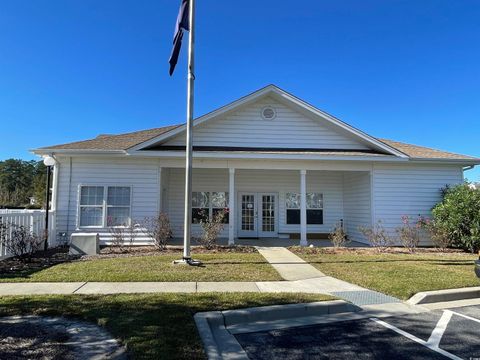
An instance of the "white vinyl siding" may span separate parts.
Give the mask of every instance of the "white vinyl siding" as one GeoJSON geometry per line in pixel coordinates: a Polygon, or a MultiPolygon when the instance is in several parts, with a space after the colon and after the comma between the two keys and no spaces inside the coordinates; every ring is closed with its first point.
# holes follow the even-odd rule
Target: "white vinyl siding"
{"type": "Polygon", "coordinates": [[[463,180],[463,172],[461,166],[420,164],[391,165],[387,164],[375,164],[373,172],[374,202],[374,216],[375,220],[382,220],[383,224],[393,237],[395,234],[395,228],[401,225],[401,215],[407,215],[416,219],[418,215],[430,216],[432,207],[441,200],[441,194],[440,189],[446,185],[460,184],[463,180]]]}
{"type": "MultiPolygon", "coordinates": [[[[290,148],[341,149],[368,149],[368,147],[343,130],[335,127],[330,123],[314,120],[272,99],[266,98],[224,117],[210,121],[195,127],[193,140],[195,146],[212,146],[290,148]],[[276,117],[272,120],[262,119],[261,112],[264,107],[271,105],[276,109],[276,117]]],[[[165,142],[164,145],[185,146],[185,133],[165,142]]]]}
{"type": "MultiPolygon", "coordinates": [[[[70,172],[69,158],[59,157],[60,167],[58,186],[58,196],[56,222],[56,232],[67,232],[67,237],[63,239],[57,236],[58,241],[69,240],[70,234],[77,230],[77,215],[80,185],[105,186],[127,186],[131,188],[131,205],[130,210],[131,218],[134,223],[142,221],[145,217],[154,216],[158,213],[159,203],[159,160],[126,159],[82,157],[76,157],[72,159],[72,168],[70,172]]],[[[107,228],[97,229],[89,230],[100,233],[102,239],[110,236],[107,228]]]]}
{"type": "Polygon", "coordinates": [[[345,172],[343,176],[344,206],[344,226],[350,240],[367,243],[368,242],[359,231],[359,227],[366,227],[371,225],[372,216],[371,207],[371,189],[370,172],[345,172]]]}

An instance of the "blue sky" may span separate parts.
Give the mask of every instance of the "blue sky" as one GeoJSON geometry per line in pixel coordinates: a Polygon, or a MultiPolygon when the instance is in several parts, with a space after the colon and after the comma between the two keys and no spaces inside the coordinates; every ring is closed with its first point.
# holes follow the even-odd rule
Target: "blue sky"
{"type": "MultiPolygon", "coordinates": [[[[268,84],[273,83],[320,108],[373,135],[476,156],[480,155],[480,1],[476,0],[387,0],[315,0],[309,1],[247,0],[237,1],[197,0],[196,91],[195,115],[200,115],[268,84]]],[[[11,157],[34,158],[27,149],[93,137],[100,133],[119,133],[183,122],[185,117],[185,52],[173,77],[168,76],[168,60],[179,0],[43,0],[3,0],[0,15],[0,119],[1,125],[0,160],[11,157]]],[[[480,180],[480,169],[465,173],[470,180],[480,180]]]]}

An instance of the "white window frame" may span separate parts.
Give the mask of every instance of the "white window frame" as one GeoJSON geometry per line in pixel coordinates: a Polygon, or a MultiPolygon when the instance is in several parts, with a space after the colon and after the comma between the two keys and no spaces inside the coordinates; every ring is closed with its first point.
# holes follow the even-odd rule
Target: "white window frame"
{"type": "MultiPolygon", "coordinates": [[[[311,192],[307,192],[307,197],[308,199],[308,194],[317,194],[321,195],[322,201],[322,206],[321,208],[317,208],[309,207],[308,204],[308,200],[306,206],[306,210],[322,210],[322,220],[323,224],[308,224],[307,222],[307,225],[314,226],[320,226],[324,224],[325,215],[324,204],[324,193],[322,192],[317,191],[313,191],[311,192]]],[[[299,210],[301,209],[301,205],[297,208],[292,208],[287,206],[287,200],[288,194],[295,194],[299,197],[300,197],[300,193],[296,192],[286,192],[285,195],[285,225],[301,225],[299,224],[291,224],[287,223],[288,213],[287,215],[288,210],[299,210]]]]}
{"type": "Polygon", "coordinates": [[[76,225],[77,230],[84,229],[95,229],[118,228],[125,228],[129,227],[132,221],[132,209],[133,187],[132,185],[118,184],[78,184],[77,205],[77,220],[76,218],[77,226],[76,225]],[[128,187],[130,190],[130,196],[128,210],[129,208],[129,224],[125,226],[124,225],[110,226],[107,225],[107,207],[123,207],[127,208],[127,206],[116,206],[107,204],[108,194],[108,187],[128,187]],[[100,205],[81,205],[81,191],[82,187],[103,187],[104,189],[103,193],[102,208],[102,224],[93,226],[81,226],[81,207],[100,207],[100,205]]]}

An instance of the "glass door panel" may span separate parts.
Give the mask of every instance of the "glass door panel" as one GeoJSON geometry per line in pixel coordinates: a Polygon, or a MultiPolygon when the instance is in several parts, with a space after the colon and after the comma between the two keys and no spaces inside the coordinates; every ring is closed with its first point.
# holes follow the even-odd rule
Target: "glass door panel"
{"type": "Polygon", "coordinates": [[[238,236],[243,237],[258,237],[257,228],[257,213],[256,194],[250,193],[241,193],[240,196],[240,227],[239,231],[238,236]]]}

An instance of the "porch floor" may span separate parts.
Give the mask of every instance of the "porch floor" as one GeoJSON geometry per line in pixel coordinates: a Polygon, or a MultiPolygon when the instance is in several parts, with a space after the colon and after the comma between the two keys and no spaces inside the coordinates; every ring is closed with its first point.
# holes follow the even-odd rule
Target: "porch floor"
{"type": "MultiPolygon", "coordinates": [[[[259,238],[247,239],[241,238],[243,239],[235,239],[235,244],[238,245],[254,246],[269,247],[286,247],[299,245],[300,241],[299,239],[271,238],[259,238]]],[[[313,246],[318,247],[333,247],[332,243],[328,240],[320,239],[308,239],[308,245],[312,244],[313,246]]],[[[353,241],[346,244],[347,247],[369,247],[369,245],[362,243],[353,241]]],[[[183,245],[183,238],[175,238],[168,242],[170,245],[181,246],[183,245]]],[[[224,238],[218,240],[218,245],[228,245],[228,239],[224,238]]],[[[191,241],[192,246],[198,245],[195,241],[191,241]]]]}

